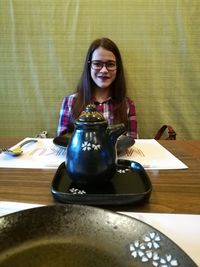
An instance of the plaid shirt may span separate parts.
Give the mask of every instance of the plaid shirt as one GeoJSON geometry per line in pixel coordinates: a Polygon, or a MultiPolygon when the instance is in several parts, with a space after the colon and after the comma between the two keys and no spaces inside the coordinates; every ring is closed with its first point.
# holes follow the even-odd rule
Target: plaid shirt
{"type": "MultiPolygon", "coordinates": [[[[76,94],[72,94],[64,98],[63,102],[62,103],[60,111],[59,120],[57,131],[57,136],[63,135],[67,133],[69,129],[69,125],[73,124],[72,113],[72,109],[76,94]]],[[[136,117],[135,106],[133,101],[127,97],[127,113],[128,117],[129,125],[127,132],[127,135],[131,135],[132,137],[137,138],[137,122],[136,117]]],[[[109,124],[113,124],[113,106],[112,99],[110,96],[107,100],[102,103],[101,103],[94,101],[94,103],[96,106],[97,111],[102,113],[104,117],[108,122],[109,124]]]]}

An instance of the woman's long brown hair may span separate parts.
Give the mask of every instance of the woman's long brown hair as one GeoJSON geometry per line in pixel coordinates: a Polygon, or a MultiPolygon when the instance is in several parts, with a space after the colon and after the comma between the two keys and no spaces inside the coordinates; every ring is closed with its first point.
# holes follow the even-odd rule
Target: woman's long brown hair
{"type": "Polygon", "coordinates": [[[113,100],[114,105],[113,106],[114,123],[124,123],[127,127],[127,115],[126,92],[126,85],[122,60],[119,49],[114,42],[107,38],[100,38],[102,39],[97,39],[91,43],[86,56],[83,71],[79,82],[77,88],[77,97],[74,104],[72,112],[74,119],[77,119],[82,111],[85,109],[86,105],[90,104],[92,98],[94,87],[95,86],[90,74],[90,62],[92,58],[92,55],[95,50],[100,47],[112,52],[115,55],[117,63],[117,72],[116,77],[114,81],[111,85],[111,96],[113,100]]]}

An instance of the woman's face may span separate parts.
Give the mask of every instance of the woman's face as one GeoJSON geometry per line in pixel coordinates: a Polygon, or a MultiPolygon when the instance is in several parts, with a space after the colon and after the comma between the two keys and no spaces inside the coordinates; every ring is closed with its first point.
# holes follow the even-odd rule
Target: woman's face
{"type": "Polygon", "coordinates": [[[117,71],[116,66],[116,60],[115,56],[111,51],[107,50],[102,47],[100,47],[93,51],[91,62],[91,67],[90,71],[92,79],[97,86],[97,87],[102,88],[109,88],[113,81],[115,80],[117,71]],[[108,65],[103,64],[101,63],[105,63],[108,65]]]}

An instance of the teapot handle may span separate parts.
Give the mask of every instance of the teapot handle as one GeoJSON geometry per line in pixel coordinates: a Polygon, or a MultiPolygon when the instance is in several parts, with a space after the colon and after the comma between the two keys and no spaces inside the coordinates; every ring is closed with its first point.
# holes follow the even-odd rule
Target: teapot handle
{"type": "Polygon", "coordinates": [[[126,129],[124,124],[122,123],[120,124],[109,125],[107,128],[107,131],[110,136],[110,138],[113,144],[115,144],[119,136],[125,133],[126,133],[126,129]]]}

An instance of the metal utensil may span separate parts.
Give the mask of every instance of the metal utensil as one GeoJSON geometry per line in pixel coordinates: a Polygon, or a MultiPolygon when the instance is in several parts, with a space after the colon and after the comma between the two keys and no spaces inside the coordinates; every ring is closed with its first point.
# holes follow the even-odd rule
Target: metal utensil
{"type": "Polygon", "coordinates": [[[0,152],[3,152],[9,155],[16,156],[18,156],[22,154],[23,152],[22,147],[27,144],[31,142],[35,142],[34,143],[38,141],[35,139],[30,139],[28,140],[27,140],[22,143],[18,146],[14,148],[10,149],[12,148],[4,148],[0,149],[0,152]]]}

